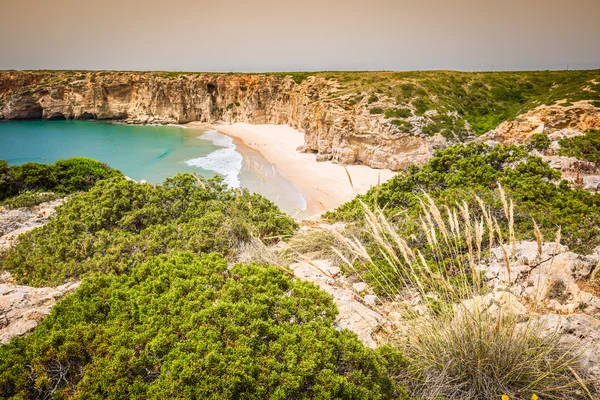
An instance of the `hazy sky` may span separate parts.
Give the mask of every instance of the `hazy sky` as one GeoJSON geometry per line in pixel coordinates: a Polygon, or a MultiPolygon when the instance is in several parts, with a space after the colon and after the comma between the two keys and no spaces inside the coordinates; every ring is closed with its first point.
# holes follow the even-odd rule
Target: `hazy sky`
{"type": "Polygon", "coordinates": [[[600,0],[297,0],[293,1],[245,0],[94,0],[0,0],[3,19],[0,25],[0,69],[106,69],[218,71],[388,70],[439,69],[479,70],[506,69],[565,69],[569,63],[571,68],[600,68],[600,0]]]}

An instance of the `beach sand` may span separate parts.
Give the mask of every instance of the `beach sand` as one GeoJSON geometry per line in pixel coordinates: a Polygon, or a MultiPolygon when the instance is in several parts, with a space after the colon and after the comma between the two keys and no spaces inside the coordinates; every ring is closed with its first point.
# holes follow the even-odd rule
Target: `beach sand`
{"type": "MultiPolygon", "coordinates": [[[[391,170],[377,169],[359,165],[343,166],[330,162],[317,162],[315,154],[300,153],[296,149],[304,144],[304,134],[286,125],[255,125],[243,123],[213,126],[212,128],[224,134],[241,139],[249,146],[257,150],[298,188],[306,200],[307,206],[305,212],[307,216],[313,216],[327,210],[331,210],[352,199],[358,194],[363,194],[372,187],[377,185],[378,181],[382,183],[393,177],[395,173],[391,170]],[[348,172],[352,181],[352,186],[349,179],[348,172]]],[[[191,126],[200,124],[191,122],[191,126]]]]}

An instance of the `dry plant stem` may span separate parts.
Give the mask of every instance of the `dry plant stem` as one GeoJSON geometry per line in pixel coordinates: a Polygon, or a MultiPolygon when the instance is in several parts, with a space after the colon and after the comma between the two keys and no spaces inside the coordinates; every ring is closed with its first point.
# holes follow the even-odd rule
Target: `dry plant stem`
{"type": "MultiPolygon", "coordinates": [[[[452,398],[464,400],[479,400],[497,398],[504,393],[510,393],[515,398],[533,393],[547,399],[578,399],[581,393],[591,394],[578,369],[579,349],[566,348],[561,344],[558,330],[545,338],[540,337],[536,318],[530,318],[523,324],[522,316],[514,314],[510,299],[492,312],[484,301],[486,291],[476,267],[482,261],[482,249],[487,245],[490,250],[497,245],[500,249],[509,280],[513,270],[512,264],[516,251],[516,235],[514,229],[514,204],[499,186],[505,221],[499,221],[480,198],[476,198],[483,217],[478,219],[472,215],[466,202],[457,203],[456,209],[444,207],[444,215],[426,192],[420,201],[422,211],[419,220],[420,230],[427,246],[423,248],[411,247],[379,208],[371,209],[363,203],[366,231],[371,243],[369,249],[357,238],[339,238],[346,252],[336,248],[332,249],[345,264],[359,275],[369,274],[372,283],[393,300],[402,290],[417,293],[426,308],[413,316],[402,320],[407,336],[394,339],[411,361],[414,394],[423,399],[452,398]],[[381,267],[389,268],[398,279],[393,280],[381,267]],[[508,225],[508,238],[503,233],[500,223],[508,225]]],[[[542,253],[543,236],[534,220],[534,231],[538,245],[538,259],[542,253]]],[[[553,255],[557,254],[561,234],[558,230],[553,255]]]]}

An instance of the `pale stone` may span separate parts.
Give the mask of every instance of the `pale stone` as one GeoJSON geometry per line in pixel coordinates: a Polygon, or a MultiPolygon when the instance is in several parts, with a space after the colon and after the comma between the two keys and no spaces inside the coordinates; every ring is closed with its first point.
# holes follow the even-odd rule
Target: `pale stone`
{"type": "Polygon", "coordinates": [[[357,282],[352,285],[352,287],[356,292],[361,293],[366,291],[368,287],[368,284],[364,282],[357,282]]]}
{"type": "Polygon", "coordinates": [[[0,251],[11,246],[18,235],[43,225],[52,217],[55,212],[55,208],[64,202],[64,199],[58,199],[53,201],[42,203],[36,206],[29,208],[22,208],[11,210],[5,209],[0,207],[0,251]]]}
{"type": "Polygon", "coordinates": [[[0,343],[7,343],[14,337],[23,335],[35,328],[42,319],[49,314],[56,301],[68,293],[72,292],[79,286],[80,282],[70,282],[54,288],[46,287],[40,288],[18,285],[9,282],[13,279],[9,279],[4,273],[2,283],[0,283],[0,327],[0,343]]]}
{"type": "Polygon", "coordinates": [[[370,295],[365,295],[364,298],[365,303],[369,305],[375,305],[377,302],[378,297],[375,295],[368,294],[370,295]]]}
{"type": "Polygon", "coordinates": [[[335,322],[336,327],[343,329],[348,329],[357,334],[358,338],[366,345],[372,348],[376,348],[377,344],[373,337],[374,333],[385,323],[385,318],[380,314],[358,301],[356,299],[355,293],[349,288],[341,287],[333,284],[333,281],[312,265],[308,263],[295,263],[290,266],[294,272],[294,276],[299,279],[315,283],[323,290],[331,295],[337,307],[339,312],[335,322]]]}

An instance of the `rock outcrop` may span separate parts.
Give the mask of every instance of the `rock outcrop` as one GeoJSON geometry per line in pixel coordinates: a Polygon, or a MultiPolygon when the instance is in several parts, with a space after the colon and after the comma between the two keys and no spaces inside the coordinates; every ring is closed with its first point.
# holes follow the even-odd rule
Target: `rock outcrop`
{"type": "Polygon", "coordinates": [[[385,324],[386,320],[380,313],[370,308],[367,300],[362,300],[359,294],[354,291],[343,277],[339,275],[339,268],[334,266],[332,262],[325,260],[314,260],[310,262],[295,263],[290,266],[296,278],[316,284],[324,291],[331,295],[338,309],[339,313],[335,323],[338,329],[347,329],[355,333],[362,342],[373,349],[378,345],[375,335],[381,326],[385,324]]]}
{"type": "Polygon", "coordinates": [[[412,163],[421,164],[430,159],[434,142],[440,138],[426,138],[410,132],[404,132],[384,121],[381,115],[370,115],[366,99],[357,104],[337,94],[340,83],[320,76],[310,76],[297,84],[291,76],[273,75],[207,74],[175,74],[119,72],[0,72],[0,119],[14,120],[25,119],[43,119],[114,120],[143,124],[185,123],[195,121],[210,123],[244,122],[253,123],[287,124],[305,133],[305,144],[301,150],[317,154],[317,160],[330,160],[344,164],[363,164],[378,168],[400,169],[412,163]]]}
{"type": "MultiPolygon", "coordinates": [[[[8,272],[0,270],[0,344],[7,343],[14,337],[26,334],[35,328],[42,319],[48,315],[57,301],[65,295],[73,291],[79,286],[80,282],[69,282],[54,288],[49,287],[39,288],[20,285],[16,285],[8,272]]],[[[10,210],[0,208],[0,253],[12,246],[18,235],[43,225],[54,215],[56,207],[63,203],[65,199],[59,199],[44,203],[33,207],[10,210]]]]}
{"type": "Polygon", "coordinates": [[[64,199],[58,199],[53,201],[42,203],[37,206],[26,208],[22,208],[11,210],[0,207],[0,251],[6,249],[12,245],[15,238],[20,234],[45,224],[54,213],[56,208],[64,202],[64,199]]]}
{"type": "Polygon", "coordinates": [[[57,301],[65,295],[73,291],[79,286],[80,282],[69,282],[55,288],[46,287],[40,288],[18,285],[13,283],[10,274],[4,272],[0,277],[0,344],[8,343],[13,337],[25,335],[36,327],[40,321],[48,315],[57,301]]]}
{"type": "Polygon", "coordinates": [[[490,141],[508,144],[526,144],[534,133],[546,133],[554,140],[579,134],[592,129],[600,129],[600,110],[587,101],[581,101],[569,106],[554,105],[548,106],[540,106],[512,120],[503,122],[496,128],[479,137],[477,140],[485,142],[490,141]]]}

